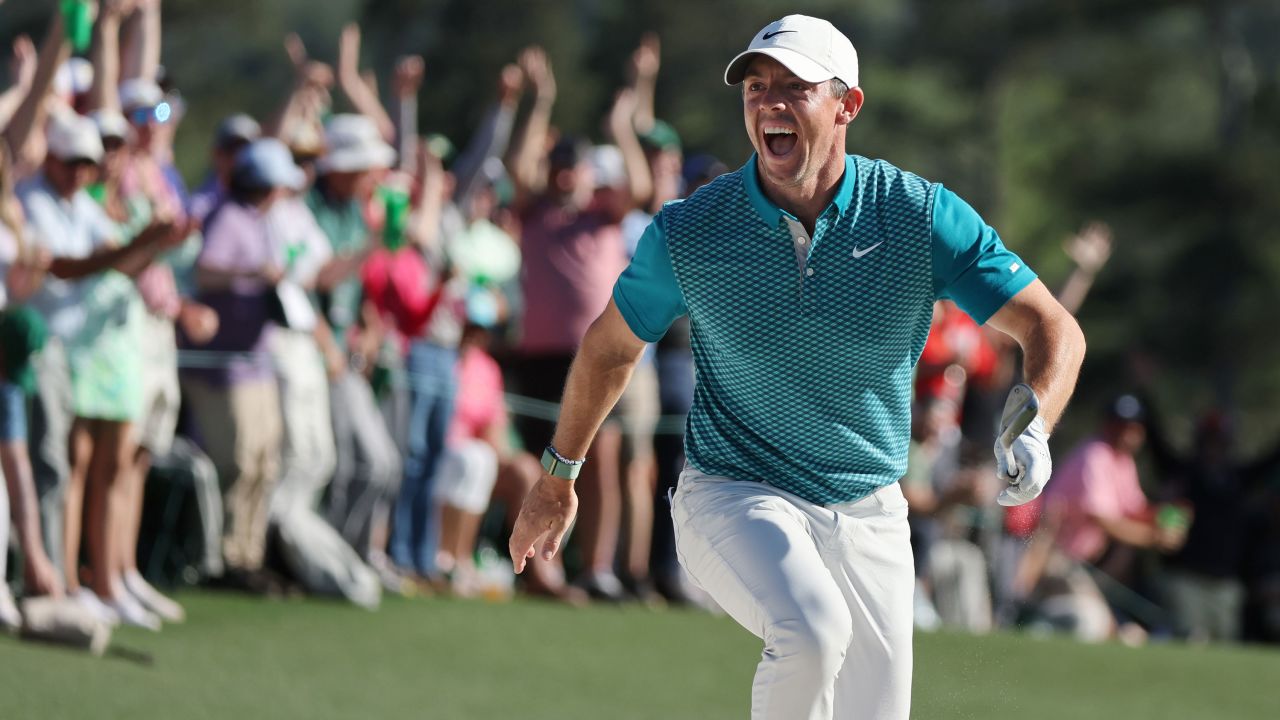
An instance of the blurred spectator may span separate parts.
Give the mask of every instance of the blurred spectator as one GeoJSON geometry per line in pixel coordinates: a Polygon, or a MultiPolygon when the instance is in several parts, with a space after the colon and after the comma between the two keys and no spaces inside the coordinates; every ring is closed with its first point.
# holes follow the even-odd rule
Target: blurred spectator
{"type": "Polygon", "coordinates": [[[418,201],[406,234],[410,245],[373,251],[361,272],[364,291],[387,326],[393,326],[408,346],[405,367],[409,395],[401,487],[396,502],[388,553],[396,567],[428,579],[437,579],[438,519],[432,489],[452,412],[455,389],[456,345],[460,334],[459,303],[464,289],[451,279],[452,271],[440,246],[440,218],[447,191],[447,179],[439,160],[425,144],[420,144],[418,162],[422,176],[418,201]]]}
{"type": "Polygon", "coordinates": [[[39,287],[50,258],[33,251],[28,241],[21,208],[14,194],[14,181],[7,143],[0,139],[0,279],[0,397],[0,466],[6,482],[0,486],[0,627],[15,631],[23,622],[5,581],[10,533],[10,517],[17,526],[19,544],[24,558],[24,584],[27,595],[62,594],[63,584],[42,543],[33,476],[27,445],[26,398],[36,390],[31,358],[44,346],[46,329],[38,313],[23,305],[39,287]]]}
{"type": "Polygon", "coordinates": [[[223,202],[227,195],[236,156],[241,149],[261,136],[261,129],[256,120],[245,114],[239,113],[224,118],[217,127],[211,151],[211,166],[205,181],[189,198],[188,213],[202,224],[211,212],[223,202]]]}
{"type": "Polygon", "coordinates": [[[263,594],[280,589],[263,567],[270,494],[278,481],[281,438],[280,401],[269,355],[274,290],[283,275],[272,240],[267,213],[292,190],[300,190],[304,177],[284,145],[275,139],[261,139],[244,148],[233,168],[228,197],[205,221],[204,243],[197,265],[198,299],[224,319],[205,349],[225,353],[215,367],[189,369],[184,373],[183,390],[197,424],[202,445],[216,466],[224,488],[224,584],[263,594]]]}
{"type": "Polygon", "coordinates": [[[306,199],[329,244],[334,260],[316,280],[324,319],[330,330],[323,342],[328,359],[334,440],[337,445],[336,468],[329,493],[328,520],[364,559],[385,575],[387,564],[383,551],[387,537],[390,505],[400,482],[401,465],[398,450],[377,404],[368,376],[378,359],[385,334],[373,306],[367,307],[356,272],[374,246],[360,203],[375,180],[375,172],[390,167],[395,153],[378,135],[373,123],[360,115],[336,115],[327,128],[327,152],[317,163],[317,183],[306,199]]]}
{"type": "Polygon", "coordinates": [[[120,242],[128,239],[85,190],[95,177],[105,154],[97,126],[85,117],[66,115],[53,119],[48,132],[49,154],[42,173],[24,184],[19,191],[36,240],[54,256],[49,270],[58,280],[48,279],[34,299],[57,339],[42,351],[39,382],[41,393],[42,460],[45,468],[60,468],[71,457],[68,477],[55,470],[52,477],[67,477],[63,557],[67,586],[104,619],[121,612],[127,619],[152,627],[156,623],[115,583],[115,540],[108,521],[112,489],[133,452],[130,423],[140,412],[140,361],[134,329],[141,306],[131,284],[122,275],[98,274],[111,268],[135,276],[160,252],[182,240],[183,229],[168,223],[151,223],[126,246],[120,242]],[[88,482],[88,538],[95,594],[78,586],[79,523],[83,489],[88,482]],[[71,453],[63,455],[67,434],[72,434],[71,453]]]}
{"type": "MultiPolygon", "coordinates": [[[[619,222],[652,191],[649,171],[633,127],[635,96],[632,90],[619,91],[609,115],[608,128],[621,154],[625,179],[597,194],[598,183],[611,178],[597,178],[591,162],[591,146],[582,139],[563,137],[547,153],[549,120],[556,93],[555,78],[545,53],[535,46],[521,53],[520,64],[536,95],[511,162],[522,229],[522,292],[526,300],[517,362],[512,370],[521,394],[540,400],[558,403],[574,352],[589,326],[609,303],[613,283],[627,263],[619,222]]],[[[586,467],[579,488],[582,503],[575,534],[584,554],[583,587],[601,598],[622,599],[624,591],[613,570],[621,512],[619,463],[620,435],[615,420],[599,432],[589,452],[594,461],[586,467]]],[[[546,419],[522,418],[517,425],[527,447],[536,448],[550,440],[553,428],[546,419]]]]}
{"type": "MultiPolygon", "coordinates": [[[[691,600],[691,588],[677,559],[674,540],[674,530],[669,509],[669,493],[673,492],[685,464],[682,420],[677,428],[669,426],[655,438],[655,454],[657,466],[657,481],[655,503],[659,511],[654,514],[653,550],[651,564],[656,589],[671,602],[685,603],[691,600]]],[[[692,404],[694,380],[693,361],[687,316],[676,320],[656,346],[655,362],[659,383],[660,413],[667,418],[685,418],[692,404]]],[[[729,169],[710,155],[698,155],[686,160],[682,167],[668,168],[664,162],[674,157],[669,142],[656,163],[650,155],[654,178],[654,203],[666,202],[665,193],[673,184],[666,176],[666,170],[673,169],[681,174],[679,183],[685,195],[691,194],[703,185],[729,169]]],[[[645,145],[655,145],[650,132],[645,145]]]]}
{"type": "Polygon", "coordinates": [[[1170,599],[1180,635],[1194,640],[1232,641],[1240,639],[1244,597],[1243,576],[1248,523],[1243,521],[1260,498],[1263,487],[1280,469],[1280,446],[1248,462],[1236,461],[1235,430],[1227,414],[1212,410],[1201,417],[1196,426],[1190,455],[1179,454],[1170,441],[1148,399],[1146,422],[1148,442],[1162,486],[1191,507],[1193,514],[1184,545],[1168,559],[1172,571],[1169,578],[1170,599]]]}
{"type": "Polygon", "coordinates": [[[1046,549],[1026,554],[1019,584],[1024,591],[1040,586],[1038,593],[1066,595],[1066,600],[1050,598],[1046,603],[1066,608],[1062,621],[1075,624],[1075,632],[1084,639],[1101,639],[1115,631],[1109,612],[1104,618],[1098,603],[1104,602],[1102,594],[1083,568],[1095,566],[1120,583],[1131,587],[1137,582],[1133,549],[1150,548],[1171,554],[1181,548],[1186,538],[1184,521],[1154,511],[1140,486],[1134,457],[1145,441],[1144,411],[1137,397],[1125,394],[1110,404],[1100,433],[1079,445],[1058,468],[1042,499],[1045,517],[1041,525],[1042,537],[1053,536],[1054,557],[1046,549]]]}

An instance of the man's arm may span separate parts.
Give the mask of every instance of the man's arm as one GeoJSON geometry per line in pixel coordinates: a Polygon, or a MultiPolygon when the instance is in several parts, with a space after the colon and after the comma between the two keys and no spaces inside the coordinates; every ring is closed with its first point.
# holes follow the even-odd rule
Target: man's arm
{"type": "Polygon", "coordinates": [[[1012,298],[987,321],[993,326],[1013,338],[1023,348],[1025,381],[1035,391],[1040,403],[1040,416],[1044,418],[1045,432],[1050,432],[1061,416],[1074,389],[1085,352],[1086,343],[1082,331],[1075,320],[1039,280],[1035,280],[1012,298]]]}
{"type": "Polygon", "coordinates": [[[62,13],[56,12],[39,52],[35,71],[27,95],[15,111],[8,124],[3,130],[3,138],[8,144],[11,156],[16,164],[39,165],[40,157],[31,157],[30,139],[36,132],[41,132],[44,126],[48,108],[46,100],[52,88],[56,72],[70,54],[70,45],[65,36],[62,13]]]}
{"type": "Polygon", "coordinates": [[[1040,280],[1034,280],[1020,291],[989,319],[991,325],[1016,340],[1022,348],[1024,360],[1024,375],[1039,401],[1039,414],[1012,442],[1007,451],[998,438],[995,449],[998,476],[1009,484],[996,497],[999,504],[1009,506],[1021,505],[1039,496],[1052,475],[1052,462],[1048,445],[1049,434],[1060,418],[1074,389],[1085,352],[1085,339],[1076,321],[1054,298],[1040,280]]]}
{"type": "Polygon", "coordinates": [[[135,276],[147,267],[155,257],[181,243],[191,229],[191,224],[154,223],[147,228],[130,244],[122,246],[102,246],[86,258],[54,257],[49,266],[49,273],[61,279],[78,279],[112,269],[131,277],[135,276]]]}
{"type": "Polygon", "coordinates": [[[542,191],[546,180],[543,174],[543,160],[547,151],[547,141],[551,115],[556,95],[556,84],[550,62],[542,48],[533,45],[521,53],[518,63],[526,78],[534,90],[534,102],[508,158],[508,168],[516,188],[517,206],[523,205],[532,196],[542,191]]]}
{"type": "Polygon", "coordinates": [[[357,112],[367,117],[374,122],[383,140],[389,143],[395,143],[395,125],[377,97],[376,91],[366,83],[359,70],[359,57],[361,41],[361,31],[357,23],[350,23],[342,28],[339,42],[338,85],[357,112]]]}
{"type": "MultiPolygon", "coordinates": [[[[603,313],[590,327],[572,364],[567,378],[558,421],[552,444],[561,455],[571,459],[583,458],[597,431],[625,389],[645,347],[645,342],[634,334],[612,299],[603,313]]],[[[558,550],[563,536],[576,514],[577,500],[572,481],[544,474],[525,501],[510,540],[510,551],[516,573],[522,572],[528,559],[540,552],[545,559],[551,559],[558,550]]]]}

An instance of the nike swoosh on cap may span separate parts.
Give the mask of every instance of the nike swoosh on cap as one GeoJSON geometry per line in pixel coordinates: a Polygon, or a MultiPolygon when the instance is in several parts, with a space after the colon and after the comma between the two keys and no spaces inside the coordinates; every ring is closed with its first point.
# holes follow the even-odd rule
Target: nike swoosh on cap
{"type": "Polygon", "coordinates": [[[793,30],[782,30],[780,31],[776,31],[769,33],[765,33],[762,37],[763,40],[767,40],[779,34],[786,33],[797,32],[793,30]]]}

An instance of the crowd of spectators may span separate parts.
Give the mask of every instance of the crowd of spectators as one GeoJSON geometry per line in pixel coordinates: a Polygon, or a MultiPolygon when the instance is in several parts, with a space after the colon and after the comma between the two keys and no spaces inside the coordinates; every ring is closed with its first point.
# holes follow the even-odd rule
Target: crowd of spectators
{"type": "MultiPolygon", "coordinates": [[[[420,57],[402,57],[384,88],[360,66],[360,29],[344,27],[334,66],[312,58],[296,35],[284,42],[295,75],[291,91],[271,117],[227,116],[209,143],[208,174],[192,191],[174,167],[174,138],[188,108],[159,61],[162,29],[159,0],[63,2],[38,49],[27,37],[14,43],[12,83],[0,96],[0,464],[0,625],[99,647],[117,622],[155,629],[185,619],[182,607],[144,578],[138,560],[183,534],[185,580],[269,597],[304,592],[342,597],[373,610],[384,593],[484,595],[508,593],[516,579],[495,551],[541,471],[536,455],[549,439],[568,364],[654,213],[728,169],[710,155],[684,156],[677,130],[653,115],[661,48],[655,36],[644,37],[604,120],[602,143],[560,132],[551,122],[558,86],[547,54],[530,46],[498,73],[491,105],[464,147],[438,135],[419,137],[416,101],[425,71],[420,57]],[[193,509],[178,522],[143,523],[159,493],[193,509]],[[6,575],[11,520],[19,568],[6,575]]],[[[1045,498],[1030,508],[998,509],[989,442],[1004,394],[1017,377],[1016,353],[951,306],[940,303],[920,365],[907,494],[918,567],[917,624],[977,630],[1016,624],[1065,629],[1087,640],[1161,633],[1220,640],[1280,638],[1280,514],[1274,458],[1237,464],[1225,414],[1206,417],[1186,453],[1169,446],[1146,397],[1122,396],[1109,408],[1098,435],[1062,457],[1045,498]],[[1140,478],[1134,458],[1145,442],[1153,451],[1154,478],[1140,478]]],[[[666,499],[684,465],[680,421],[692,400],[693,366],[686,322],[679,322],[649,352],[595,443],[578,485],[582,505],[566,560],[535,558],[517,590],[566,602],[705,603],[678,568],[666,499]]],[[[1110,252],[1107,229],[1094,225],[1067,245],[1077,268],[1059,295],[1074,311],[1110,252]]]]}

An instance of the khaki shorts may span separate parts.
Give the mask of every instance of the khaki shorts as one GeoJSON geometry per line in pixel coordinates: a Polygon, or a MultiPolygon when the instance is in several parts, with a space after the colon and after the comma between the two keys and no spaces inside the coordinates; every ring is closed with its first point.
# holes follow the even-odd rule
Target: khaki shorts
{"type": "Polygon", "coordinates": [[[172,445],[178,420],[181,399],[179,385],[174,325],[170,320],[146,312],[140,324],[142,331],[142,414],[138,422],[138,434],[140,445],[156,456],[167,454],[172,445]]]}

